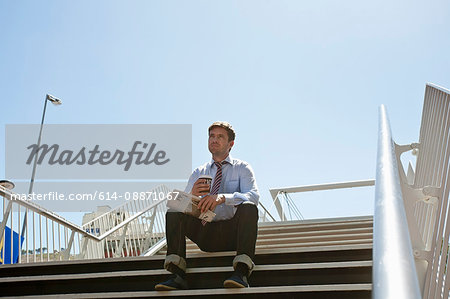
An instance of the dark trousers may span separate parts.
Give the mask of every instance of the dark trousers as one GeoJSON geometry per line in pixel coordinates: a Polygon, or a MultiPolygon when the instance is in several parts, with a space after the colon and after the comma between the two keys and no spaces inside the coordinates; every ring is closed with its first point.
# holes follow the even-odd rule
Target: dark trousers
{"type": "Polygon", "coordinates": [[[203,227],[201,220],[186,214],[178,212],[166,212],[166,225],[167,255],[177,255],[185,259],[186,257],[186,236],[200,247],[202,251],[210,252],[227,251],[237,251],[237,256],[245,254],[252,260],[254,259],[257,234],[258,210],[256,206],[252,204],[242,204],[237,207],[237,211],[232,219],[208,223],[203,227]]]}

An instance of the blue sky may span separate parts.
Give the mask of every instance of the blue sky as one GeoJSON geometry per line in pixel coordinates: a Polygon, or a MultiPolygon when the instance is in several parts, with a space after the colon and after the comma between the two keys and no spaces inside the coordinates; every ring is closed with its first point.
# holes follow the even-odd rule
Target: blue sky
{"type": "MultiPolygon", "coordinates": [[[[0,125],[40,123],[44,94],[49,93],[61,98],[64,104],[60,107],[48,106],[46,124],[193,124],[193,168],[210,159],[207,147],[207,128],[214,120],[227,120],[236,128],[237,139],[231,155],[249,162],[255,171],[263,203],[270,207],[269,188],[375,178],[378,108],[381,103],[387,105],[394,137],[398,143],[417,142],[425,84],[429,82],[450,88],[450,2],[441,0],[421,1],[253,1],[14,1],[0,0],[0,83],[2,110],[0,125]]],[[[305,194],[294,196],[306,218],[372,214],[373,208],[373,188],[348,192],[305,194]]],[[[4,175],[4,147],[0,146],[0,172],[4,175]]],[[[2,128],[0,138],[4,144],[4,132],[2,128]]]]}

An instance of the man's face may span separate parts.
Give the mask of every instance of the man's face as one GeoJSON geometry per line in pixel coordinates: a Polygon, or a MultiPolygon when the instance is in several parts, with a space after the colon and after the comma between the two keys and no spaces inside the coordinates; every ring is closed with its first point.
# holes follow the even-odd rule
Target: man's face
{"type": "Polygon", "coordinates": [[[234,141],[228,141],[228,137],[227,130],[223,128],[219,127],[214,127],[210,130],[209,134],[209,138],[208,145],[209,150],[213,155],[220,156],[224,156],[228,155],[229,151],[232,147],[234,145],[234,141]]]}

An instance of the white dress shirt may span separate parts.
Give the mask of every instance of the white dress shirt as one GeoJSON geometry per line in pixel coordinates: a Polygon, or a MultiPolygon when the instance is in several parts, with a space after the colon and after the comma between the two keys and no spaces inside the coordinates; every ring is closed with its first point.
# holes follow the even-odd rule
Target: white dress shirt
{"type": "MultiPolygon", "coordinates": [[[[217,221],[231,219],[234,215],[237,209],[237,206],[245,202],[252,203],[257,205],[259,200],[259,195],[253,170],[247,162],[232,158],[230,155],[223,161],[229,162],[222,165],[222,181],[218,193],[225,196],[225,203],[217,206],[213,212],[217,214],[212,221],[217,221]]],[[[188,183],[185,189],[185,192],[190,193],[194,184],[201,175],[209,175],[214,178],[211,186],[213,186],[215,176],[217,171],[217,167],[211,158],[211,161],[195,169],[189,178],[188,183]]]]}

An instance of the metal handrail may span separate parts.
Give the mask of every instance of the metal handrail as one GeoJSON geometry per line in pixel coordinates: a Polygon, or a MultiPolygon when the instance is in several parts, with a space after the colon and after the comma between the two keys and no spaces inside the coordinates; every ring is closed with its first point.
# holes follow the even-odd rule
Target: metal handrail
{"type": "Polygon", "coordinates": [[[128,218],[116,226],[99,236],[93,234],[88,232],[84,228],[86,224],[82,226],[76,225],[57,214],[38,205],[30,201],[27,201],[14,199],[14,193],[2,186],[0,186],[0,196],[4,197],[13,202],[15,202],[57,223],[62,225],[71,230],[79,233],[84,236],[97,241],[101,241],[118,230],[153,208],[158,205],[167,201],[167,197],[163,200],[156,202],[142,210],[138,213],[128,218]]]}
{"type": "Polygon", "coordinates": [[[92,234],[85,231],[84,228],[69,221],[59,215],[36,204],[30,201],[18,199],[16,199],[21,197],[15,195],[15,193],[8,189],[0,185],[0,196],[5,198],[12,202],[16,203],[49,219],[68,228],[81,234],[89,238],[94,239],[98,239],[98,237],[92,234]]]}
{"type": "Polygon", "coordinates": [[[279,194],[295,193],[330,190],[351,188],[362,187],[366,187],[375,185],[375,180],[371,179],[369,180],[364,180],[343,182],[331,183],[318,184],[314,185],[296,186],[276,188],[269,189],[271,195],[273,200],[273,206],[274,204],[282,221],[287,219],[284,213],[283,208],[279,199],[279,194]]]}
{"type": "MultiPolygon", "coordinates": [[[[10,217],[12,226],[12,209],[13,203],[23,207],[35,213],[40,216],[44,217],[45,225],[47,230],[44,234],[49,246],[48,220],[52,221],[64,229],[65,241],[65,247],[62,257],[65,259],[69,258],[70,252],[73,248],[73,244],[75,239],[75,233],[78,233],[78,239],[81,249],[81,239],[85,237],[83,249],[86,250],[89,240],[93,241],[98,244],[101,242],[107,242],[107,238],[113,236],[120,231],[125,233],[132,223],[136,223],[136,225],[142,225],[140,217],[152,210],[156,213],[158,208],[167,201],[167,197],[145,207],[141,207],[142,209],[131,215],[116,225],[104,227],[107,229],[100,235],[95,235],[91,230],[87,229],[91,224],[95,223],[95,219],[87,224],[80,226],[72,223],[59,215],[36,204],[30,201],[23,200],[12,191],[0,185],[0,195],[8,201],[8,205],[4,211],[4,216],[1,222],[0,233],[0,241],[4,234],[7,221],[10,217]],[[70,240],[67,238],[69,229],[71,233],[70,240]]],[[[41,261],[43,260],[42,253],[43,245],[42,234],[43,232],[39,226],[40,236],[40,240],[39,244],[41,252],[41,261]]],[[[53,236],[53,238],[58,238],[58,244],[61,245],[60,233],[58,228],[58,236],[53,236]]],[[[86,252],[80,251],[80,257],[86,256],[86,252]]],[[[21,253],[19,253],[19,264],[21,261],[21,253]]],[[[36,243],[33,235],[33,247],[36,243]]],[[[28,252],[28,244],[25,250],[28,252]]],[[[53,239],[53,250],[55,246],[53,239]]],[[[11,259],[12,257],[12,247],[11,249],[11,259]]],[[[47,252],[47,261],[48,259],[48,250],[47,252]]],[[[153,226],[154,220],[151,221],[153,226]]],[[[27,263],[28,261],[28,253],[27,254],[27,263]]],[[[21,245],[19,249],[23,249],[21,245]]],[[[33,258],[36,260],[36,256],[33,258]]],[[[33,232],[34,235],[34,227],[33,232]]]]}
{"type": "MultiPolygon", "coordinates": [[[[129,217],[125,220],[112,228],[98,237],[94,236],[96,240],[100,241],[104,239],[115,232],[124,227],[144,214],[150,210],[163,203],[166,203],[168,199],[166,197],[165,199],[158,201],[147,207],[143,209],[139,212],[130,217],[129,217]]],[[[86,224],[82,226],[86,228],[86,224]]]]}
{"type": "Polygon", "coordinates": [[[421,293],[417,276],[406,215],[403,202],[395,150],[386,109],[382,104],[379,114],[379,128],[377,162],[376,182],[375,187],[375,199],[373,245],[373,290],[372,297],[376,299],[403,298],[408,299],[421,298],[421,293]]]}
{"type": "Polygon", "coordinates": [[[364,180],[344,182],[332,183],[321,184],[301,186],[286,187],[269,189],[271,195],[273,199],[281,192],[291,193],[304,192],[313,191],[330,190],[346,188],[360,187],[371,186],[375,185],[375,180],[371,179],[369,180],[364,180]]]}
{"type": "Polygon", "coordinates": [[[170,191],[166,186],[161,185],[153,189],[152,193],[162,193],[166,195],[163,199],[154,199],[148,198],[144,201],[140,200],[139,201],[131,200],[118,207],[87,222],[82,226],[88,231],[95,231],[104,242],[94,244],[87,240],[83,240],[83,258],[101,258],[103,253],[110,257],[127,256],[132,255],[137,256],[152,246],[162,237],[164,230],[164,213],[166,209],[166,204],[170,191]],[[103,248],[107,251],[102,253],[103,248]]]}

